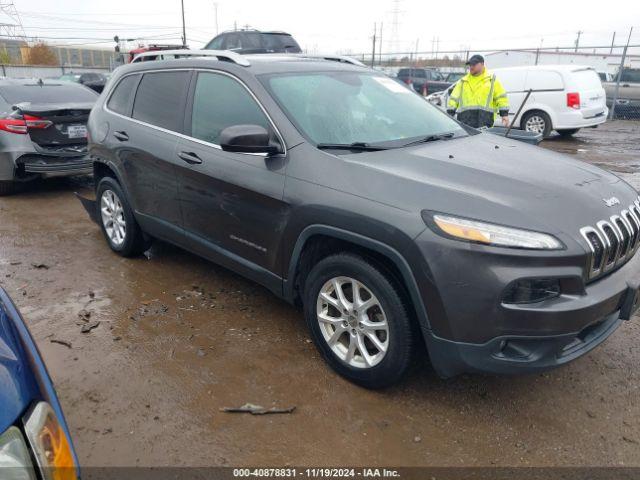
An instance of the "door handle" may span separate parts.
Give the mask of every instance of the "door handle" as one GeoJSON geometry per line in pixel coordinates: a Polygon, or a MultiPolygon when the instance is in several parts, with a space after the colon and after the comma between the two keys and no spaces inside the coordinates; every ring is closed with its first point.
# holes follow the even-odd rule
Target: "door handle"
{"type": "Polygon", "coordinates": [[[126,132],[122,131],[115,131],[113,134],[113,135],[117,140],[122,141],[128,141],[129,139],[129,137],[126,132]]]}
{"type": "Polygon", "coordinates": [[[181,151],[177,156],[186,162],[193,165],[196,164],[202,164],[202,159],[200,159],[196,153],[190,152],[181,151]]]}

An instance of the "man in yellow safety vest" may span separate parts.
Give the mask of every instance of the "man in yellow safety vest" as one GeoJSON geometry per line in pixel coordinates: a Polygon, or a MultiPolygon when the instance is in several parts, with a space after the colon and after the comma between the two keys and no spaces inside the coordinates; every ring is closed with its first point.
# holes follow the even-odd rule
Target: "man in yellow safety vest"
{"type": "Polygon", "coordinates": [[[485,68],[484,59],[481,55],[473,55],[466,63],[469,67],[469,72],[457,82],[449,97],[447,112],[452,116],[457,115],[458,120],[468,125],[476,128],[493,126],[497,114],[501,117],[504,126],[508,126],[509,103],[505,89],[495,75],[485,68]]]}

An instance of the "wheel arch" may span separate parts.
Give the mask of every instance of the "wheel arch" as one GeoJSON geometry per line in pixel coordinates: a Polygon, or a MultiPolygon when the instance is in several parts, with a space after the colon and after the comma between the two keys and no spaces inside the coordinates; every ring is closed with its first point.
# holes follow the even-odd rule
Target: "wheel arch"
{"type": "Polygon", "coordinates": [[[299,293],[300,281],[308,272],[304,271],[305,263],[310,261],[304,258],[313,248],[325,250],[319,253],[310,252],[314,259],[322,258],[338,251],[350,251],[364,255],[391,274],[400,284],[410,302],[409,306],[423,332],[431,329],[426,309],[418,288],[417,282],[409,264],[399,251],[384,243],[366,236],[339,228],[327,225],[312,225],[305,228],[298,237],[286,268],[287,277],[283,281],[283,295],[286,300],[294,304],[299,302],[299,293]]]}
{"type": "Polygon", "coordinates": [[[552,111],[543,104],[533,104],[531,105],[527,105],[526,110],[521,113],[518,120],[519,128],[524,129],[524,125],[522,119],[527,115],[531,113],[537,112],[541,112],[547,115],[550,119],[551,123],[550,127],[550,131],[554,130],[556,122],[556,117],[552,111]]]}

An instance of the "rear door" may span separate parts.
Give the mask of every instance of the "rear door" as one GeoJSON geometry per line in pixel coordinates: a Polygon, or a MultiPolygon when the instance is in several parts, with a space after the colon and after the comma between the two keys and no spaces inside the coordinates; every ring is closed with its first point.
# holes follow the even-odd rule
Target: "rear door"
{"type": "MultiPolygon", "coordinates": [[[[285,216],[288,209],[283,201],[285,158],[222,151],[218,144],[221,131],[228,126],[247,124],[262,125],[276,137],[274,127],[247,87],[235,78],[222,72],[200,71],[194,81],[187,111],[185,131],[190,138],[182,138],[178,141],[177,158],[181,158],[176,169],[185,232],[192,240],[191,248],[223,264],[231,258],[240,258],[273,272],[275,268],[275,259],[285,216]]],[[[251,277],[252,271],[243,272],[251,277]]]]}
{"type": "Polygon", "coordinates": [[[606,104],[606,95],[599,76],[595,70],[591,68],[584,68],[571,71],[570,73],[571,79],[570,83],[576,86],[576,90],[580,95],[580,109],[585,119],[601,117],[605,114],[606,104]]]}
{"type": "Polygon", "coordinates": [[[69,151],[85,152],[87,143],[87,130],[86,125],[90,111],[98,97],[96,93],[80,85],[61,82],[57,84],[38,84],[8,85],[0,88],[0,93],[6,102],[15,109],[14,114],[22,115],[27,123],[28,127],[28,133],[37,150],[50,152],[69,151]]]}
{"type": "MultiPolygon", "coordinates": [[[[126,184],[128,194],[139,219],[149,233],[165,238],[171,231],[178,232],[181,224],[181,214],[177,199],[177,188],[175,164],[177,160],[175,151],[178,135],[182,130],[186,97],[191,76],[191,70],[168,70],[144,73],[137,86],[130,116],[121,114],[112,116],[107,142],[111,151],[116,152],[116,157],[124,173],[123,179],[126,184]]],[[[134,80],[129,80],[132,84],[124,85],[128,77],[124,77],[114,91],[107,104],[107,108],[112,111],[121,102],[125,104],[127,88],[135,87],[134,80]],[[121,85],[123,89],[123,99],[119,101],[116,95],[121,85]]]]}

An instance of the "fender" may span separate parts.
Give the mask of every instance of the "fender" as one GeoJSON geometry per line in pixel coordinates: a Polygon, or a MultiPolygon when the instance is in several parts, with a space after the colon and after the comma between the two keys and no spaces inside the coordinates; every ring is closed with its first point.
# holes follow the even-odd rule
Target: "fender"
{"type": "Polygon", "coordinates": [[[395,249],[383,243],[368,237],[332,226],[315,224],[308,226],[301,232],[296,241],[289,264],[287,278],[283,280],[283,296],[287,301],[292,303],[294,298],[294,284],[295,272],[304,246],[307,240],[314,235],[321,234],[350,242],[377,252],[389,259],[399,270],[410,296],[422,330],[425,335],[431,330],[427,313],[414,276],[408,263],[402,255],[395,249]]]}

